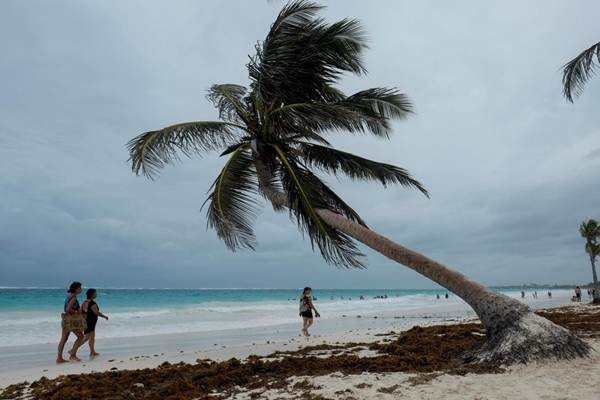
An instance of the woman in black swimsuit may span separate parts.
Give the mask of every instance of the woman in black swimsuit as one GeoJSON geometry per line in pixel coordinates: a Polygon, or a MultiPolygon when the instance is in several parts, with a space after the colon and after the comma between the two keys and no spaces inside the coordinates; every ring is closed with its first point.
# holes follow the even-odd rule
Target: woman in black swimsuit
{"type": "Polygon", "coordinates": [[[87,300],[82,305],[82,310],[87,322],[87,328],[84,332],[85,338],[82,345],[87,341],[90,349],[90,357],[94,357],[100,355],[95,350],[95,329],[99,316],[107,320],[109,319],[105,314],[101,313],[95,300],[97,296],[97,289],[89,288],[86,293],[87,300]]]}
{"type": "Polygon", "coordinates": [[[320,315],[314,306],[312,299],[312,289],[309,287],[305,287],[303,291],[302,295],[300,299],[299,314],[303,319],[303,324],[302,333],[306,336],[310,336],[308,329],[313,323],[313,315],[312,310],[315,310],[315,317],[320,317],[320,315]]]}

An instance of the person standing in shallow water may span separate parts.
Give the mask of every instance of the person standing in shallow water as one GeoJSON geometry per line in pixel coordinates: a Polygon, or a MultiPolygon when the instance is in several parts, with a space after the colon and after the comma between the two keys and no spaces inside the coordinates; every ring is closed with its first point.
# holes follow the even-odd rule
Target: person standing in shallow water
{"type": "Polygon", "coordinates": [[[305,287],[303,291],[302,295],[300,299],[299,311],[299,315],[303,318],[303,325],[302,332],[306,337],[310,336],[308,329],[313,323],[313,315],[312,310],[314,310],[316,317],[320,317],[320,315],[314,306],[312,299],[312,289],[309,287],[305,287]]]}
{"type": "Polygon", "coordinates": [[[70,361],[81,361],[76,355],[77,348],[80,346],[84,339],[83,329],[83,320],[81,316],[79,303],[77,297],[82,291],[82,286],[80,282],[73,282],[70,286],[67,292],[68,294],[65,300],[62,318],[62,332],[60,341],[58,345],[58,353],[56,361],[58,363],[63,363],[68,361],[63,358],[64,347],[72,331],[76,336],[76,340],[71,350],[69,350],[70,357],[69,358],[70,361]]]}

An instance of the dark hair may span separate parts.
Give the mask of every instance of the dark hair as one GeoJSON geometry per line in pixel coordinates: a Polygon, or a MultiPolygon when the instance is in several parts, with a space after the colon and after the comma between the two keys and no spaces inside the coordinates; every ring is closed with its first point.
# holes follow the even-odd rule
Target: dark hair
{"type": "Polygon", "coordinates": [[[309,287],[305,287],[303,290],[303,296],[307,291],[311,291],[313,290],[309,287]]]}
{"type": "Polygon", "coordinates": [[[86,298],[88,299],[92,299],[93,295],[97,292],[96,289],[92,288],[89,288],[86,292],[86,298]]]}
{"type": "Polygon", "coordinates": [[[69,293],[73,293],[78,289],[82,287],[82,284],[79,282],[75,281],[73,282],[72,282],[67,292],[69,293]]]}

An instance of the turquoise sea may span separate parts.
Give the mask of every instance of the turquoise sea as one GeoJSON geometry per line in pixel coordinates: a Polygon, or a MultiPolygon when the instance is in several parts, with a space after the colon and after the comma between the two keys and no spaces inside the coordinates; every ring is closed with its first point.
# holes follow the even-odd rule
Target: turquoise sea
{"type": "MultiPolygon", "coordinates": [[[[273,326],[298,322],[298,299],[302,289],[107,289],[99,288],[97,302],[104,313],[110,315],[110,321],[100,321],[97,333],[98,337],[124,337],[191,332],[201,332],[273,326]]],[[[60,316],[66,294],[65,289],[15,288],[0,288],[0,347],[54,342],[60,329],[60,316]]],[[[442,303],[447,306],[463,302],[452,294],[445,300],[445,290],[314,289],[315,303],[322,315],[322,320],[348,315],[376,313],[404,313],[427,309],[436,311],[442,303]]],[[[502,289],[507,294],[518,298],[521,289],[502,289]]],[[[84,302],[85,294],[79,297],[80,302],[84,302]]]]}

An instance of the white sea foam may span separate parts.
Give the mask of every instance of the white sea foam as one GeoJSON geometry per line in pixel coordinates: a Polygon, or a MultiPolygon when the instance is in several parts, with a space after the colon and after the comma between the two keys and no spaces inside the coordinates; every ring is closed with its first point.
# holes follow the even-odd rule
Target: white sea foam
{"type": "MultiPolygon", "coordinates": [[[[298,299],[277,301],[231,302],[222,301],[200,302],[196,304],[176,305],[151,308],[121,308],[112,310],[108,306],[101,309],[111,317],[109,321],[99,320],[97,330],[97,338],[127,337],[192,332],[203,332],[264,327],[272,327],[283,324],[298,323],[298,299]]],[[[427,317],[432,315],[443,316],[457,316],[457,310],[464,314],[469,310],[468,306],[455,296],[445,299],[436,300],[431,294],[412,294],[397,297],[391,296],[386,299],[337,299],[321,298],[314,303],[321,313],[323,322],[345,316],[364,316],[372,314],[392,316],[402,316],[427,317]]],[[[0,312],[0,347],[56,342],[60,333],[60,312],[30,311],[21,311],[0,312]]],[[[554,299],[547,299],[545,291],[540,290],[539,299],[532,299],[530,293],[526,301],[533,305],[542,307],[563,304],[570,298],[570,291],[553,291],[554,299]]],[[[519,297],[519,292],[509,293],[513,297],[519,297]]]]}

